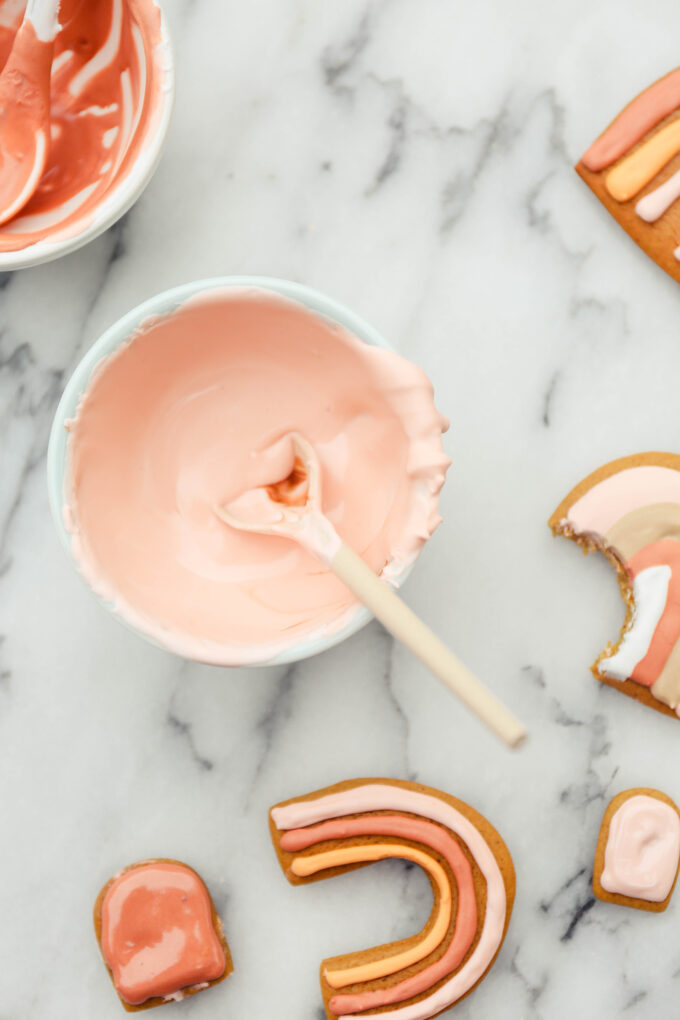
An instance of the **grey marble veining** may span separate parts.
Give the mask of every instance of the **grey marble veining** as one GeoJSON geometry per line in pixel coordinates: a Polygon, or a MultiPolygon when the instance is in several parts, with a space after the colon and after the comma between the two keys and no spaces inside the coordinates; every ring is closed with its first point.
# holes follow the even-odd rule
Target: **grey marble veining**
{"type": "Polygon", "coordinates": [[[676,64],[677,8],[668,0],[624,8],[613,0],[458,4],[447,0],[252,0],[167,0],[177,59],[178,97],[165,156],[147,191],[119,225],[71,257],[0,279],[0,795],[0,1020],[112,1020],[123,1015],[95,950],[90,909],[99,886],[121,865],[149,854],[184,858],[204,874],[225,921],[237,969],[222,988],[170,1008],[177,1017],[321,1018],[317,974],[319,958],[412,933],[430,910],[427,883],[418,869],[391,862],[307,888],[288,887],[269,845],[266,811],[277,800],[357,774],[413,778],[452,792],[487,814],[513,850],[519,893],[508,939],[487,981],[451,1015],[529,1020],[671,1017],[680,988],[680,902],[661,915],[645,915],[593,901],[590,882],[595,839],[608,798],[629,785],[658,785],[678,800],[678,724],[597,685],[586,668],[623,618],[615,580],[607,564],[552,539],[544,522],[573,483],[611,457],[648,448],[679,448],[677,288],[628,241],[570,169],[577,156],[632,95],[676,64]],[[452,420],[446,444],[453,463],[442,497],[443,522],[405,588],[408,601],[529,724],[532,738],[522,752],[510,757],[375,623],[325,656],[282,669],[226,671],[183,662],[144,644],[100,611],[61,553],[48,514],[43,464],[50,421],[68,372],[105,327],[139,301],[175,283],[222,273],[261,273],[302,280],[355,307],[434,378],[438,405],[452,420]]]}

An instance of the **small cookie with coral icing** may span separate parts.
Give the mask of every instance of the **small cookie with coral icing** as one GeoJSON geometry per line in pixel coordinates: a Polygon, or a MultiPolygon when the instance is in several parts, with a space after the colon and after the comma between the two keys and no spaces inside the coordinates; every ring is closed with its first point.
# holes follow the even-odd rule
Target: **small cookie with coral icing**
{"type": "Polygon", "coordinates": [[[646,911],[661,912],[667,908],[674,889],[680,863],[680,816],[677,805],[663,792],[648,788],[634,788],[622,792],[611,801],[604,814],[595,854],[593,888],[595,895],[601,900],[646,911]]]}
{"type": "Polygon", "coordinates": [[[433,908],[428,922],[420,933],[393,943],[324,960],[321,966],[322,993],[328,1020],[382,1017],[391,1020],[430,1020],[468,995],[491,968],[507,931],[515,894],[515,874],[509,851],[498,833],[484,817],[460,800],[420,784],[383,779],[361,779],[341,783],[277,805],[270,812],[270,827],[275,849],[286,878],[295,885],[330,877],[383,859],[402,858],[423,868],[433,890],[433,908]]]}
{"type": "Polygon", "coordinates": [[[604,651],[592,667],[595,676],[603,682],[657,710],[677,718],[680,711],[680,456],[667,453],[649,452],[616,460],[600,468],[577,485],[556,510],[548,522],[553,532],[575,540],[588,552],[597,549],[606,556],[616,569],[627,612],[618,642],[604,651]]]}
{"type": "Polygon", "coordinates": [[[640,247],[673,278],[680,282],[680,146],[680,69],[676,69],[651,85],[630,102],[586,152],[576,166],[576,170],[609,212],[640,247]]]}
{"type": "Polygon", "coordinates": [[[233,970],[231,955],[222,924],[205,884],[195,871],[183,863],[169,859],[149,859],[128,866],[107,882],[99,894],[94,909],[95,930],[101,953],[123,1007],[129,1012],[152,1008],[193,995],[223,981],[233,970]]]}

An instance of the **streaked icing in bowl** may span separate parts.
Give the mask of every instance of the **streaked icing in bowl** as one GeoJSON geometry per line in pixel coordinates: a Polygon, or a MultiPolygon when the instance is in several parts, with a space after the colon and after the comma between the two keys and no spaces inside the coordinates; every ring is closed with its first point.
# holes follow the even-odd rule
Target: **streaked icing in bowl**
{"type": "MultiPolygon", "coordinates": [[[[77,0],[62,0],[59,13],[60,29],[55,40],[51,79],[51,134],[47,162],[35,194],[22,210],[0,228],[0,269],[11,269],[44,261],[70,251],[99,234],[121,216],[143,190],[159,158],[168,123],[173,93],[172,59],[165,26],[157,0],[97,0],[96,4],[77,0]]],[[[0,0],[0,66],[5,64],[22,14],[22,4],[0,0]]]]}
{"type": "Polygon", "coordinates": [[[379,573],[398,584],[439,522],[438,497],[448,464],[440,438],[448,423],[435,409],[431,385],[420,369],[373,341],[371,328],[315,292],[274,281],[241,281],[237,279],[185,287],[175,300],[163,295],[127,329],[81,375],[80,395],[70,393],[71,413],[58,412],[55,430],[68,420],[69,442],[63,449],[61,485],[53,494],[53,510],[62,517],[61,530],[77,565],[96,593],[122,618],[156,642],[185,657],[229,665],[287,661],[321,650],[357,629],[369,616],[336,577],[290,540],[235,531],[214,512],[247,489],[272,480],[267,451],[286,433],[299,432],[313,443],[321,465],[325,511],[340,534],[379,573]]]}

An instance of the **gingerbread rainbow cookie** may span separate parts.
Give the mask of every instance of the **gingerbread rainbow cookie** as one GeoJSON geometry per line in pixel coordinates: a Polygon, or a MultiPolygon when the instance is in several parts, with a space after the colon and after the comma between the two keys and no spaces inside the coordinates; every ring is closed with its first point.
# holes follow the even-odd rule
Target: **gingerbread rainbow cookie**
{"type": "Polygon", "coordinates": [[[122,1004],[128,1012],[151,1008],[195,994],[225,979],[233,970],[231,957],[221,921],[217,914],[208,890],[198,874],[186,865],[171,859],[149,859],[128,866],[110,880],[99,893],[94,910],[95,931],[103,958],[122,1004]]]}
{"type": "Polygon", "coordinates": [[[602,900],[647,911],[660,912],[665,910],[669,903],[677,877],[680,860],[680,817],[677,806],[667,795],[657,790],[646,788],[633,788],[620,793],[610,802],[604,815],[595,854],[593,889],[596,896],[602,900]]]}
{"type": "Polygon", "coordinates": [[[649,452],[616,460],[600,468],[577,485],[556,510],[549,522],[553,532],[575,540],[588,552],[597,549],[604,553],[617,570],[621,592],[628,608],[618,644],[607,647],[592,667],[595,677],[659,711],[678,717],[680,708],[680,456],[667,453],[649,452]]]}
{"type": "Polygon", "coordinates": [[[611,214],[645,252],[667,272],[680,282],[680,130],[680,67],[654,83],[630,102],[582,157],[575,169],[611,214]]]}
{"type": "Polygon", "coordinates": [[[514,898],[515,874],[509,851],[492,825],[468,805],[435,789],[413,783],[382,779],[363,779],[345,782],[278,805],[271,810],[270,825],[274,846],[287,879],[294,885],[326,878],[381,859],[400,858],[416,863],[426,872],[432,886],[434,902],[430,917],[422,932],[398,942],[325,960],[321,966],[321,983],[327,1018],[388,1017],[392,1020],[429,1020],[468,995],[490,968],[500,948],[508,926],[514,898]]]}

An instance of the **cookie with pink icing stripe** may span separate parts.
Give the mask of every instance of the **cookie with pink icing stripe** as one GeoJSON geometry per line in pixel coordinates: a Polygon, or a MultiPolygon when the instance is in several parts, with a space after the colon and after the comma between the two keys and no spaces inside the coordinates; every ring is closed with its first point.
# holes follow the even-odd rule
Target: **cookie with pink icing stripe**
{"type": "Polygon", "coordinates": [[[288,881],[297,885],[336,875],[384,859],[401,858],[422,867],[433,889],[433,909],[423,931],[397,942],[325,960],[321,966],[322,991],[328,1020],[381,1017],[391,1020],[427,1020],[443,1012],[470,993],[492,966],[506,933],[514,900],[515,876],[509,851],[492,825],[467,804],[437,790],[419,784],[388,779],[362,779],[344,782],[273,807],[270,814],[270,830],[278,857],[288,881]]]}
{"type": "Polygon", "coordinates": [[[599,680],[659,711],[677,718],[680,713],[680,455],[660,452],[648,452],[618,459],[598,469],[577,485],[561,503],[548,522],[553,532],[573,539],[587,552],[599,549],[616,569],[622,595],[626,604],[626,616],[618,641],[609,645],[591,668],[599,680]]]}
{"type": "Polygon", "coordinates": [[[680,814],[674,801],[663,792],[649,788],[633,788],[619,793],[608,805],[603,818],[595,854],[593,880],[593,891],[600,900],[651,912],[663,912],[669,904],[677,878],[680,861],[680,814]]]}
{"type": "Polygon", "coordinates": [[[109,880],[99,893],[94,908],[94,927],[101,954],[122,1005],[127,1012],[145,1010],[194,995],[225,980],[233,970],[231,955],[222,924],[208,890],[200,876],[186,864],[172,859],[159,858],[144,860],[127,866],[109,880]]]}
{"type": "Polygon", "coordinates": [[[630,102],[582,156],[575,169],[608,211],[639,246],[676,281],[680,281],[680,69],[676,69],[651,85],[630,102]]]}

